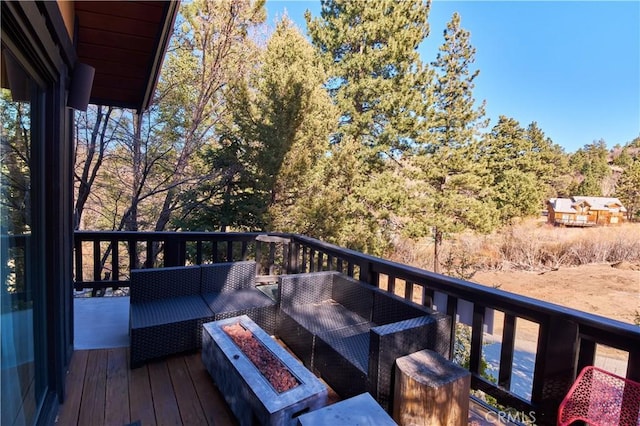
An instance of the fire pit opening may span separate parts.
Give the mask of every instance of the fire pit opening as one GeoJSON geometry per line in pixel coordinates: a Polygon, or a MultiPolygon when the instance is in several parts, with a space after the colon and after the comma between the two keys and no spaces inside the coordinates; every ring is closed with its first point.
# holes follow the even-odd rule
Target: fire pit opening
{"type": "Polygon", "coordinates": [[[239,322],[221,327],[226,334],[227,334],[267,380],[277,393],[285,392],[298,386],[300,382],[280,360],[254,336],[252,332],[245,327],[239,322]]]}

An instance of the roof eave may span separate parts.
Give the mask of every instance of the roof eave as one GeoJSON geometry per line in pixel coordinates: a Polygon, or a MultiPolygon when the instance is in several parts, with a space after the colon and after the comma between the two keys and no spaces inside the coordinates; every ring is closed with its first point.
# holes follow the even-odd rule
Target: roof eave
{"type": "Polygon", "coordinates": [[[162,30],[159,35],[157,45],[159,47],[156,51],[149,75],[150,75],[143,95],[141,104],[137,107],[138,113],[148,109],[153,99],[154,94],[159,78],[166,53],[168,49],[180,3],[179,1],[171,1],[166,9],[166,13],[162,30]]]}

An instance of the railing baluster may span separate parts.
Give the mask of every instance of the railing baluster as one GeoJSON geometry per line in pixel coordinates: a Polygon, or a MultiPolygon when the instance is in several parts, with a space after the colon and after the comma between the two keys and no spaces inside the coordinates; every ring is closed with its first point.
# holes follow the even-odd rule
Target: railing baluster
{"type": "Polygon", "coordinates": [[[596,344],[594,341],[582,338],[581,337],[579,344],[579,350],[576,370],[575,374],[579,373],[584,367],[594,365],[596,353],[596,344]]]}
{"type": "Polygon", "coordinates": [[[450,333],[450,353],[449,355],[450,359],[453,359],[455,351],[455,344],[457,336],[456,332],[457,326],[457,320],[456,322],[457,314],[458,298],[448,294],[447,299],[446,313],[451,319],[452,326],[450,333]]]}
{"type": "Polygon", "coordinates": [[[102,281],[101,272],[100,240],[94,240],[93,243],[93,281],[102,281]]]}
{"type": "Polygon", "coordinates": [[[217,263],[219,262],[218,249],[218,243],[217,241],[213,241],[212,244],[212,261],[213,263],[217,263]]]}
{"type": "Polygon", "coordinates": [[[515,343],[516,321],[516,317],[505,312],[504,317],[502,339],[501,347],[499,373],[498,374],[498,384],[506,389],[510,389],[512,373],[513,359],[515,343]]]}
{"type": "Polygon", "coordinates": [[[423,305],[429,307],[429,308],[433,308],[434,291],[426,286],[425,285],[421,285],[422,297],[421,295],[422,303],[423,305]]]}
{"type": "Polygon", "coordinates": [[[282,266],[281,273],[284,274],[288,273],[289,269],[290,261],[290,247],[288,243],[284,243],[286,244],[283,244],[283,262],[282,266]]]}
{"type": "Polygon", "coordinates": [[[256,259],[257,267],[261,269],[262,267],[262,250],[263,244],[260,240],[255,242],[256,246],[256,253],[255,255],[256,259]]]}
{"type": "Polygon", "coordinates": [[[246,261],[247,260],[248,248],[248,243],[245,241],[242,242],[241,251],[241,257],[242,261],[246,261]]]}
{"type": "Polygon", "coordinates": [[[307,264],[308,250],[307,246],[303,246],[302,253],[302,268],[300,272],[303,273],[310,272],[308,268],[307,269],[307,264]]]}
{"type": "Polygon", "coordinates": [[[137,245],[137,241],[133,239],[130,239],[126,242],[128,243],[129,257],[129,271],[132,269],[137,269],[138,267],[137,245]]]}
{"type": "Polygon", "coordinates": [[[407,300],[412,301],[413,297],[413,283],[409,281],[405,281],[405,291],[404,298],[407,300]]]}
{"type": "Polygon", "coordinates": [[[272,242],[270,243],[269,244],[269,270],[268,274],[272,276],[275,272],[275,268],[276,262],[275,258],[276,246],[276,244],[272,242]]]}
{"type": "Polygon", "coordinates": [[[112,254],[112,275],[111,280],[115,281],[119,281],[120,272],[119,263],[119,241],[114,238],[111,240],[112,254]]]}
{"type": "Polygon", "coordinates": [[[469,368],[472,373],[479,374],[481,373],[482,343],[483,339],[483,329],[485,310],[484,306],[474,303],[473,309],[472,332],[471,340],[469,368]]]}
{"type": "Polygon", "coordinates": [[[202,254],[203,246],[202,240],[198,240],[196,243],[196,264],[201,265],[202,263],[203,258],[202,254]]]}
{"type": "Polygon", "coordinates": [[[627,368],[626,377],[633,381],[640,382],[640,345],[637,345],[629,351],[628,362],[627,368]]]}
{"type": "Polygon", "coordinates": [[[153,251],[153,245],[154,245],[152,240],[147,240],[146,243],[146,252],[145,267],[147,268],[151,268],[154,266],[153,251]]]}
{"type": "Polygon", "coordinates": [[[75,252],[75,278],[76,284],[75,289],[80,292],[83,288],[81,284],[84,281],[83,276],[83,251],[82,246],[84,241],[76,235],[74,238],[75,252]]]}
{"type": "Polygon", "coordinates": [[[228,262],[232,262],[233,260],[233,241],[229,240],[227,242],[227,248],[226,261],[228,262]]]}
{"type": "Polygon", "coordinates": [[[393,294],[395,294],[396,277],[393,275],[388,275],[388,291],[393,294]]]}

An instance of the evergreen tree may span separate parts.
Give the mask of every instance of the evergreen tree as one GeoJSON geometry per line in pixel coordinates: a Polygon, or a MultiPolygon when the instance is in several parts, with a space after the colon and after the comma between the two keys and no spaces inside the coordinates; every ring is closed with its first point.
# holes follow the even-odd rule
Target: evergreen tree
{"type": "Polygon", "coordinates": [[[393,231],[395,217],[403,196],[401,175],[398,170],[403,154],[411,150],[418,135],[424,131],[425,115],[429,102],[424,101],[430,81],[429,72],[420,62],[417,48],[428,34],[427,20],[430,3],[422,0],[393,1],[387,0],[376,2],[361,0],[323,0],[320,18],[312,20],[308,12],[306,17],[312,42],[320,52],[327,67],[328,77],[326,86],[338,110],[339,118],[338,129],[332,139],[333,145],[324,169],[323,195],[330,204],[314,202],[316,215],[323,215],[321,222],[327,240],[352,248],[375,254],[381,254],[389,244],[389,233],[393,231]]]}
{"type": "Polygon", "coordinates": [[[371,150],[370,155],[393,155],[399,150],[404,150],[415,135],[417,130],[415,115],[421,116],[424,106],[421,89],[426,80],[423,75],[426,71],[421,67],[417,48],[429,33],[427,20],[431,3],[421,0],[409,0],[403,1],[385,0],[374,2],[363,0],[322,0],[321,18],[312,20],[308,12],[306,17],[312,41],[322,54],[328,67],[329,77],[327,87],[338,107],[340,115],[340,126],[336,141],[349,136],[371,150]]]}
{"type": "Polygon", "coordinates": [[[204,160],[212,172],[219,171],[219,178],[205,183],[191,197],[208,200],[191,213],[191,219],[182,226],[203,228],[210,224],[219,224],[221,230],[229,226],[238,229],[304,232],[307,221],[303,207],[309,198],[316,196],[314,186],[318,173],[319,162],[329,149],[329,134],[333,129],[336,119],[332,103],[322,85],[325,77],[314,49],[286,16],[278,23],[254,72],[245,79],[232,83],[226,93],[232,119],[220,128],[220,147],[211,147],[205,152],[204,160]]]}
{"type": "Polygon", "coordinates": [[[501,223],[509,223],[513,218],[524,217],[536,214],[542,208],[544,199],[548,192],[544,180],[551,172],[539,147],[534,146],[534,142],[539,143],[540,136],[538,126],[530,126],[529,132],[525,131],[516,120],[501,115],[498,122],[484,138],[482,144],[482,159],[493,180],[493,197],[499,210],[501,223]]]}
{"type": "Polygon", "coordinates": [[[567,197],[571,195],[569,189],[571,182],[569,163],[569,157],[561,146],[555,143],[545,135],[536,122],[532,122],[527,128],[524,136],[531,148],[535,166],[533,170],[536,176],[537,184],[542,184],[544,187],[544,199],[555,197],[567,197]]]}
{"type": "Polygon", "coordinates": [[[624,171],[617,182],[616,195],[621,201],[627,209],[627,219],[630,220],[638,219],[640,215],[640,157],[636,157],[624,171]]]}
{"type": "Polygon", "coordinates": [[[578,176],[579,182],[574,188],[573,195],[592,196],[603,196],[602,186],[605,179],[610,176],[611,170],[608,164],[608,152],[605,141],[599,140],[585,146],[574,153],[570,158],[570,164],[572,168],[578,176]]]}
{"type": "Polygon", "coordinates": [[[476,106],[473,96],[474,80],[480,72],[470,70],[475,58],[475,50],[470,43],[470,33],[461,27],[459,14],[455,13],[444,32],[444,43],[440,48],[437,58],[432,64],[437,72],[434,84],[434,107],[429,116],[429,131],[417,138],[419,149],[413,165],[411,179],[417,182],[409,209],[409,217],[414,218],[406,226],[406,232],[415,237],[434,235],[434,271],[439,272],[439,249],[445,236],[468,228],[489,232],[495,225],[495,209],[488,195],[488,184],[478,165],[476,138],[484,124],[484,104],[476,106]]]}

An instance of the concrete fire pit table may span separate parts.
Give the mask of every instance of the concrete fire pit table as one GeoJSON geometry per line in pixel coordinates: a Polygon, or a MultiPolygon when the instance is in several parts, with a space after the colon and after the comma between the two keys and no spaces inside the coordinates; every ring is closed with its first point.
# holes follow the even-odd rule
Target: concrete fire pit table
{"type": "Polygon", "coordinates": [[[202,360],[204,364],[241,425],[252,425],[257,423],[265,425],[296,425],[298,416],[326,405],[328,392],[326,386],[246,315],[235,317],[203,324],[202,360]],[[283,364],[298,381],[298,385],[283,392],[278,392],[232,339],[222,328],[227,325],[239,324],[245,329],[251,332],[256,339],[283,364]]]}

